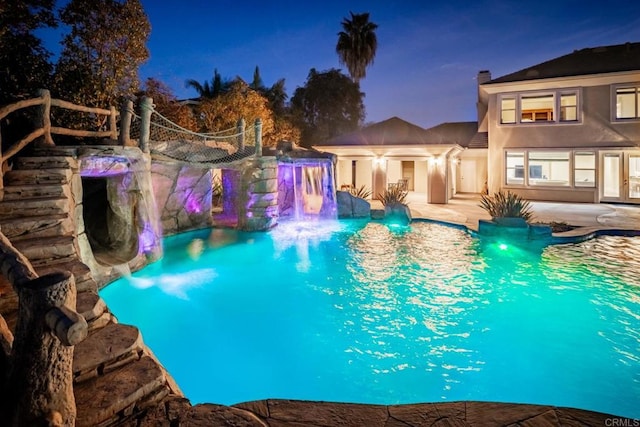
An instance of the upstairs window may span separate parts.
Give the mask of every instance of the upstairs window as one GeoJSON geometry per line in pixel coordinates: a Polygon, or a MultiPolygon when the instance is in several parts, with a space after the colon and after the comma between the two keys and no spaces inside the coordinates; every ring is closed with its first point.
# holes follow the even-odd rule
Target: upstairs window
{"type": "Polygon", "coordinates": [[[630,86],[628,87],[620,87],[616,88],[616,119],[636,119],[640,118],[640,86],[630,86]]]}
{"type": "Polygon", "coordinates": [[[521,122],[553,121],[554,117],[553,113],[554,111],[554,95],[544,95],[542,96],[523,96],[520,98],[521,112],[521,122]]]}
{"type": "Polygon", "coordinates": [[[504,95],[500,97],[500,124],[550,123],[575,122],[579,121],[579,97],[578,90],[571,90],[569,91],[557,91],[541,93],[528,93],[508,95],[504,95]]]}

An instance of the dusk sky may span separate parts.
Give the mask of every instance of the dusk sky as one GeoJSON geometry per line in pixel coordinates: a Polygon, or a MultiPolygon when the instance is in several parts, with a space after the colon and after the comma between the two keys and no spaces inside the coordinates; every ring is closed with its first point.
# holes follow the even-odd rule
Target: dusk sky
{"type": "MultiPolygon", "coordinates": [[[[443,122],[476,120],[476,73],[487,68],[494,78],[582,48],[640,41],[640,0],[606,0],[588,1],[572,0],[502,1],[498,0],[346,1],[328,0],[315,2],[291,1],[270,1],[184,0],[177,2],[141,0],[153,28],[149,41],[150,59],[141,69],[141,78],[155,77],[169,85],[178,98],[196,97],[196,91],[185,88],[185,80],[192,78],[201,82],[212,79],[214,67],[225,78],[241,77],[251,82],[255,65],[259,66],[264,83],[268,86],[285,77],[287,93],[292,96],[297,86],[303,86],[311,67],[320,71],[341,68],[335,50],[340,23],[351,11],[355,13],[369,12],[371,21],[377,23],[378,51],[374,62],[361,82],[361,89],[365,93],[366,123],[375,122],[396,116],[423,127],[431,127],[443,122]]],[[[54,37],[44,43],[52,50],[56,50],[54,37]]]]}

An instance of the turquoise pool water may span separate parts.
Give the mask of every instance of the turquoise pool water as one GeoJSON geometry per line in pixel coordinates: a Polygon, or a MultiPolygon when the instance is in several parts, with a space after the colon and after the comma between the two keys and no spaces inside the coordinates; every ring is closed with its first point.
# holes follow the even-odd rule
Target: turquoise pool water
{"type": "Polygon", "coordinates": [[[166,258],[101,290],[101,295],[121,322],[139,326],[144,339],[192,402],[234,403],[267,398],[284,398],[383,404],[470,400],[549,404],[582,408],[640,419],[640,238],[602,237],[578,244],[520,248],[507,242],[484,242],[457,228],[424,221],[400,228],[363,220],[299,224],[282,224],[269,233],[245,233],[228,230],[202,230],[165,239],[166,258]]]}

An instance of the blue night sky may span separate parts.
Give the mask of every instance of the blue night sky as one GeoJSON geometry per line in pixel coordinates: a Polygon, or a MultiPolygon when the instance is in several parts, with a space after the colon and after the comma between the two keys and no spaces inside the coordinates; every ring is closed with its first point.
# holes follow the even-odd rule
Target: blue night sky
{"type": "MultiPolygon", "coordinates": [[[[315,2],[289,1],[268,1],[184,0],[177,2],[141,0],[153,28],[149,41],[150,59],[141,69],[141,78],[155,77],[169,85],[178,98],[195,97],[196,92],[184,86],[185,79],[211,80],[215,67],[225,79],[239,76],[250,82],[255,66],[259,66],[264,83],[268,86],[285,77],[287,93],[292,96],[296,87],[303,85],[310,69],[324,70],[340,67],[335,50],[340,23],[352,11],[356,13],[369,12],[371,21],[377,23],[378,51],[374,62],[361,82],[361,89],[365,93],[366,123],[375,122],[395,116],[424,127],[430,127],[445,121],[475,121],[476,75],[479,70],[488,69],[494,78],[582,48],[640,41],[640,0],[605,0],[591,1],[569,0],[506,1],[494,0],[350,1],[328,0],[315,2]]],[[[46,47],[55,52],[60,30],[47,33],[46,47]]]]}

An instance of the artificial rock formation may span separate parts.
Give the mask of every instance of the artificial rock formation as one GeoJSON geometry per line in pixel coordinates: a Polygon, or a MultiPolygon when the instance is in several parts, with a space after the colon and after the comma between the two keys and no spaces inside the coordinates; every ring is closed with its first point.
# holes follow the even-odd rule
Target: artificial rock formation
{"type": "MultiPolygon", "coordinates": [[[[234,183],[236,190],[230,192],[237,195],[235,206],[238,219],[238,228],[247,231],[267,230],[276,225],[278,217],[278,197],[277,162],[274,157],[256,157],[243,160],[238,176],[239,180],[234,183]]],[[[229,191],[225,187],[222,191],[229,191]]]]}
{"type": "Polygon", "coordinates": [[[211,169],[188,166],[177,163],[154,161],[151,166],[153,188],[165,235],[175,234],[180,232],[212,226],[212,176],[211,169]]]}
{"type": "Polygon", "coordinates": [[[371,210],[370,203],[362,198],[356,197],[345,191],[336,191],[336,195],[338,212],[338,218],[365,218],[370,216],[371,210]]]}
{"type": "Polygon", "coordinates": [[[76,290],[73,275],[68,272],[57,272],[16,285],[20,299],[19,306],[19,315],[12,350],[9,373],[3,395],[3,412],[10,425],[16,426],[44,424],[45,420],[56,425],[52,421],[64,426],[74,426],[76,417],[76,411],[72,383],[73,346],[83,340],[87,334],[87,324],[83,317],[75,312],[76,300],[76,290]]]}

